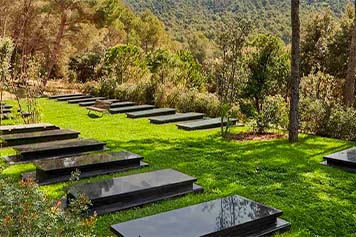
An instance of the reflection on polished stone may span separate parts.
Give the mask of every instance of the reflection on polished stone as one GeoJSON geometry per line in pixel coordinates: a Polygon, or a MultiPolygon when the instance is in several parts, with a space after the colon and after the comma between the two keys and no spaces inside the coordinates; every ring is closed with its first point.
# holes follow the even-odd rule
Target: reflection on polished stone
{"type": "Polygon", "coordinates": [[[164,116],[154,117],[150,118],[150,122],[154,124],[161,124],[177,122],[193,120],[199,119],[203,119],[205,115],[206,114],[200,113],[195,113],[191,112],[193,113],[179,113],[172,115],[168,115],[164,116]]]}
{"type": "Polygon", "coordinates": [[[44,123],[40,123],[38,124],[30,124],[16,125],[4,126],[0,126],[0,133],[1,135],[17,133],[21,133],[39,131],[50,130],[59,129],[59,128],[52,124],[44,123]]]}
{"type": "Polygon", "coordinates": [[[327,161],[321,163],[327,165],[337,167],[347,170],[347,171],[356,172],[356,148],[352,148],[345,150],[329,155],[328,155],[323,158],[327,161]]]}
{"type": "MultiPolygon", "coordinates": [[[[196,121],[184,123],[177,124],[177,126],[179,129],[188,130],[198,130],[203,129],[216,128],[221,126],[221,118],[215,118],[213,119],[204,119],[196,121]]],[[[230,119],[230,123],[235,125],[237,123],[237,119],[230,119]]],[[[227,124],[227,120],[225,118],[223,124],[225,125],[227,124]]]]}
{"type": "Polygon", "coordinates": [[[139,155],[125,151],[120,152],[87,154],[53,159],[48,159],[35,162],[34,163],[36,167],[36,172],[31,172],[22,174],[22,178],[26,179],[30,179],[36,182],[40,185],[44,185],[69,181],[70,178],[73,171],[79,170],[80,172],[79,178],[81,179],[95,176],[108,174],[116,172],[120,172],[132,169],[145,167],[148,165],[142,161],[143,157],[139,155]]]}
{"type": "Polygon", "coordinates": [[[27,144],[46,142],[60,140],[73,139],[78,137],[79,136],[79,132],[71,130],[63,129],[56,129],[54,130],[47,130],[34,132],[18,133],[4,135],[0,136],[0,140],[1,139],[4,146],[13,146],[27,144]]]}
{"type": "Polygon", "coordinates": [[[127,117],[130,118],[140,118],[152,116],[166,115],[171,114],[175,114],[176,112],[176,110],[171,108],[159,108],[157,109],[147,110],[134,112],[128,113],[127,112],[127,117]]]}
{"type": "MultiPolygon", "coordinates": [[[[281,211],[244,198],[240,196],[232,196],[195,205],[151,216],[114,225],[110,227],[118,236],[133,237],[175,237],[222,236],[259,236],[259,233],[271,233],[277,230],[281,230],[282,226],[277,224],[277,217],[283,214],[281,211]]],[[[284,222],[283,228],[289,227],[290,223],[284,222]]]]}
{"type": "Polygon", "coordinates": [[[69,155],[78,154],[82,153],[87,152],[101,151],[105,149],[105,143],[94,139],[76,139],[72,140],[68,140],[47,142],[31,144],[15,146],[13,148],[17,153],[16,155],[5,157],[6,160],[11,163],[26,162],[45,159],[46,158],[69,155]]]}
{"type": "Polygon", "coordinates": [[[90,211],[92,212],[96,211],[98,214],[102,214],[116,211],[138,206],[157,201],[180,196],[194,192],[201,192],[202,188],[194,184],[196,178],[190,176],[171,169],[157,171],[127,176],[94,183],[77,185],[69,189],[68,196],[68,201],[77,198],[82,194],[84,194],[88,197],[92,204],[90,211]]]}

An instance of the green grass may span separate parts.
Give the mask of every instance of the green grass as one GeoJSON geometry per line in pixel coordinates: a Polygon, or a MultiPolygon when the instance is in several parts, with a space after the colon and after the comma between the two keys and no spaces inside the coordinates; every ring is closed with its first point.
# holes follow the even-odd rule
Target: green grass
{"type": "MultiPolygon", "coordinates": [[[[107,176],[93,178],[79,181],[82,183],[95,181],[125,175],[167,168],[175,169],[198,178],[198,184],[204,187],[205,192],[154,204],[139,208],[99,217],[97,225],[97,236],[103,236],[112,235],[108,227],[113,224],[186,206],[230,195],[237,194],[280,209],[284,212],[283,218],[291,222],[292,229],[282,236],[349,236],[354,235],[356,228],[356,175],[341,170],[320,165],[324,155],[354,146],[354,143],[320,137],[303,135],[298,144],[290,145],[286,140],[237,142],[223,140],[218,137],[218,130],[188,132],[176,129],[175,125],[151,125],[147,119],[131,120],[122,115],[110,115],[96,119],[88,118],[86,109],[77,106],[41,99],[41,105],[43,112],[43,122],[49,122],[64,128],[79,130],[84,138],[94,138],[107,142],[108,147],[115,151],[126,150],[143,155],[150,166],[143,169],[107,176]]],[[[40,188],[54,199],[59,198],[65,195],[64,188],[69,184],[57,184],[40,188]]],[[[18,177],[21,172],[33,170],[33,165],[28,164],[8,167],[4,174],[18,177]]]]}

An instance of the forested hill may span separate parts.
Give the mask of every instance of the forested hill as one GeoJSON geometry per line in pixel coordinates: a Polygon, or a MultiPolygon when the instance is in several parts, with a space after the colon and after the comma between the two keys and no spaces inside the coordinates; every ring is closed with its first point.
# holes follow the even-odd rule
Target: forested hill
{"type": "MultiPolygon", "coordinates": [[[[203,32],[208,39],[212,39],[214,35],[215,31],[214,23],[226,14],[230,12],[244,16],[253,17],[257,27],[261,30],[271,32],[281,37],[286,41],[289,41],[290,33],[290,26],[289,22],[290,10],[290,0],[199,0],[125,0],[127,4],[131,6],[134,10],[139,12],[147,8],[153,11],[159,17],[163,20],[167,28],[176,39],[182,42],[186,41],[188,36],[193,32],[203,32]]],[[[302,0],[302,12],[306,13],[311,10],[328,7],[337,14],[341,14],[349,0],[302,0]]]]}

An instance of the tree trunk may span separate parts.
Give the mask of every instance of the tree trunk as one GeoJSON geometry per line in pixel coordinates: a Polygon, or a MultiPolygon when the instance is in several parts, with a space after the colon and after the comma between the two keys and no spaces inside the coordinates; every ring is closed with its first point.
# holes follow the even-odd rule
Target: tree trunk
{"type": "Polygon", "coordinates": [[[344,102],[347,107],[353,107],[355,102],[355,87],[356,67],[356,2],[355,4],[355,13],[353,29],[352,34],[352,38],[350,46],[349,57],[347,72],[344,91],[344,102]]]}
{"type": "Polygon", "coordinates": [[[60,12],[61,10],[61,19],[54,46],[52,51],[50,55],[50,59],[48,65],[48,72],[46,78],[44,82],[44,85],[46,85],[50,78],[54,67],[57,61],[57,57],[60,50],[61,44],[62,38],[63,40],[66,25],[67,21],[67,15],[64,1],[61,1],[60,12]]]}
{"type": "Polygon", "coordinates": [[[300,23],[299,12],[300,0],[291,0],[291,10],[292,32],[292,51],[291,74],[291,89],[290,112],[289,137],[289,142],[293,143],[298,141],[299,123],[299,96],[300,74],[300,60],[301,62],[300,55],[300,23]]]}

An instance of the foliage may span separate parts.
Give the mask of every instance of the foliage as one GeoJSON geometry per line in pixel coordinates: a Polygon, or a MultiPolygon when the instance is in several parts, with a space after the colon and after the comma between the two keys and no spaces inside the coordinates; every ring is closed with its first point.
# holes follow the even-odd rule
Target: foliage
{"type": "Polygon", "coordinates": [[[100,62],[101,58],[99,54],[93,52],[89,52],[73,57],[71,57],[68,63],[68,69],[70,73],[72,80],[76,81],[77,82],[84,83],[89,81],[93,81],[97,79],[95,75],[96,75],[96,68],[100,62]]]}
{"type": "Polygon", "coordinates": [[[80,214],[83,209],[86,209],[87,199],[83,198],[79,199],[78,202],[71,205],[68,211],[63,211],[61,205],[60,201],[54,202],[41,192],[37,185],[30,181],[23,181],[15,182],[10,178],[2,177],[0,179],[0,193],[2,197],[0,200],[0,235],[3,236],[86,236],[94,236],[94,228],[96,220],[95,216],[87,218],[83,218],[80,214]]]}
{"type": "Polygon", "coordinates": [[[288,125],[288,105],[285,101],[281,96],[267,96],[262,105],[260,111],[256,113],[255,117],[251,124],[254,129],[256,133],[261,134],[265,133],[269,129],[273,128],[278,129],[286,129],[288,125]]]}
{"type": "Polygon", "coordinates": [[[278,38],[274,36],[265,34],[262,34],[255,36],[249,44],[247,51],[247,64],[250,72],[246,83],[244,87],[243,93],[245,97],[250,98],[254,100],[255,108],[258,112],[263,109],[262,106],[266,96],[286,91],[290,72],[290,62],[288,53],[284,48],[283,42],[278,38]]]}
{"type": "Polygon", "coordinates": [[[247,21],[243,21],[242,19],[229,18],[225,24],[221,26],[221,31],[219,38],[218,45],[222,53],[221,58],[216,62],[214,70],[214,75],[216,79],[217,91],[220,101],[221,133],[223,137],[227,136],[230,128],[229,119],[231,115],[230,111],[233,105],[237,100],[239,93],[239,89],[245,78],[245,66],[242,59],[243,51],[245,44],[247,43],[248,37],[251,31],[251,23],[247,21]],[[227,122],[227,125],[224,130],[223,122],[226,118],[227,122]]]}

